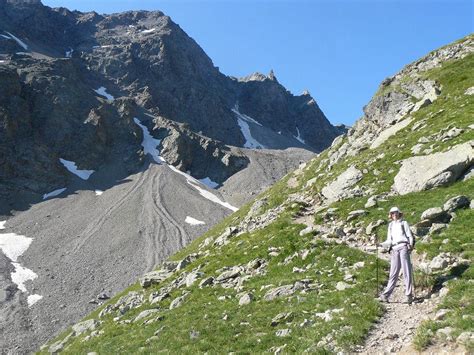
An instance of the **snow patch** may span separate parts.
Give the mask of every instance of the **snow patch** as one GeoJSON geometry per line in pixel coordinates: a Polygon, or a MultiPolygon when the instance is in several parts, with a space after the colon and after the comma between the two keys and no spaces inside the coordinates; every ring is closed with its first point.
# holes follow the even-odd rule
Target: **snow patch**
{"type": "Polygon", "coordinates": [[[13,233],[8,233],[4,234],[0,234],[0,248],[5,255],[13,262],[16,262],[19,256],[20,256],[27,250],[31,243],[32,243],[33,239],[20,235],[13,233]]]}
{"type": "Polygon", "coordinates": [[[43,296],[36,294],[32,294],[34,295],[29,295],[27,298],[27,302],[29,307],[33,306],[34,304],[43,298],[43,296]]]}
{"type": "Polygon", "coordinates": [[[149,132],[148,128],[140,122],[139,118],[133,118],[134,122],[142,129],[143,133],[143,137],[142,146],[145,154],[150,154],[156,163],[160,164],[166,161],[159,155],[159,151],[157,148],[161,141],[161,140],[153,138],[149,132]]]}
{"type": "Polygon", "coordinates": [[[95,195],[98,196],[102,195],[104,191],[100,190],[95,190],[95,195]]]}
{"type": "Polygon", "coordinates": [[[299,127],[296,127],[297,135],[298,136],[292,136],[300,142],[304,144],[306,144],[306,143],[302,138],[300,134],[300,132],[298,128],[299,127]]]}
{"type": "Polygon", "coordinates": [[[0,33],[0,37],[5,38],[3,39],[11,40],[12,38],[8,36],[1,34],[0,33]]]}
{"type": "Polygon", "coordinates": [[[71,47],[70,50],[65,52],[65,57],[68,58],[72,58],[72,55],[74,51],[71,47]]]}
{"type": "Polygon", "coordinates": [[[57,196],[66,190],[66,188],[62,188],[55,190],[49,193],[43,195],[43,200],[48,199],[46,198],[57,196]]]}
{"type": "Polygon", "coordinates": [[[15,40],[24,50],[28,50],[28,45],[27,45],[22,41],[18,38],[9,32],[5,32],[8,33],[10,35],[11,39],[15,40]]]}
{"type": "Polygon", "coordinates": [[[77,167],[75,162],[70,161],[60,158],[60,162],[66,167],[66,169],[75,175],[84,180],[88,180],[90,176],[94,173],[94,170],[79,170],[77,167]]]}
{"type": "Polygon", "coordinates": [[[106,98],[107,100],[114,101],[114,96],[111,95],[107,93],[106,88],[102,86],[103,87],[97,88],[99,89],[94,90],[97,94],[106,98]]]}
{"type": "Polygon", "coordinates": [[[7,62],[4,60],[0,60],[0,64],[3,64],[7,62]]]}
{"type": "Polygon", "coordinates": [[[189,216],[188,215],[185,219],[185,222],[191,225],[201,225],[205,224],[205,222],[201,221],[189,216]]]}
{"type": "MultiPolygon", "coordinates": [[[[11,261],[15,269],[11,274],[12,283],[13,281],[22,292],[27,292],[25,282],[36,279],[39,276],[31,270],[21,265],[17,262],[18,258],[26,251],[34,239],[12,233],[7,233],[5,234],[0,234],[0,249],[11,261]]],[[[33,304],[43,297],[39,295],[32,295],[36,297],[31,298],[32,304],[33,304]]],[[[2,228],[6,221],[2,221],[2,228]]]]}
{"type": "Polygon", "coordinates": [[[208,177],[205,178],[197,180],[199,181],[203,184],[212,189],[214,189],[219,186],[219,183],[217,183],[213,181],[208,177]]]}
{"type": "Polygon", "coordinates": [[[0,221],[0,230],[5,229],[5,225],[7,221],[0,221]]]}
{"type": "Polygon", "coordinates": [[[149,29],[141,31],[142,34],[146,34],[151,33],[157,30],[157,28],[151,28],[153,29],[149,29]]]}
{"type": "Polygon", "coordinates": [[[11,264],[15,267],[15,271],[11,274],[12,282],[14,282],[22,292],[27,292],[27,290],[25,286],[25,282],[36,279],[39,276],[31,270],[20,265],[19,263],[14,262],[11,264]]]}
{"type": "Polygon", "coordinates": [[[212,193],[204,189],[200,186],[201,183],[190,175],[183,172],[171,165],[168,165],[170,169],[171,169],[177,173],[184,176],[186,179],[188,184],[189,184],[197,190],[200,194],[200,195],[209,200],[213,202],[221,205],[233,211],[237,211],[238,209],[237,207],[233,206],[228,203],[221,200],[215,195],[212,193]]]}
{"type": "Polygon", "coordinates": [[[236,104],[232,110],[237,117],[238,124],[244,137],[246,141],[244,144],[244,148],[250,148],[263,149],[266,147],[256,140],[251,134],[250,127],[248,121],[256,124],[262,126],[259,122],[248,116],[239,112],[238,109],[238,104],[236,104]]]}

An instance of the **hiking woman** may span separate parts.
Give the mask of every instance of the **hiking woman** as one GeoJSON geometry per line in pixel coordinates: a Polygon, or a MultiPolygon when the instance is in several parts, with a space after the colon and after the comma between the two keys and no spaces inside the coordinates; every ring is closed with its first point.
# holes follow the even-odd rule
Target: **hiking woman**
{"type": "Polygon", "coordinates": [[[381,295],[380,300],[387,303],[396,285],[401,268],[403,272],[405,288],[406,302],[411,304],[413,300],[412,292],[413,286],[412,267],[410,253],[414,246],[414,239],[410,230],[408,223],[403,219],[403,215],[397,207],[392,207],[389,212],[389,217],[391,220],[388,227],[387,239],[381,246],[388,247],[391,252],[391,261],[389,281],[385,289],[381,295]]]}

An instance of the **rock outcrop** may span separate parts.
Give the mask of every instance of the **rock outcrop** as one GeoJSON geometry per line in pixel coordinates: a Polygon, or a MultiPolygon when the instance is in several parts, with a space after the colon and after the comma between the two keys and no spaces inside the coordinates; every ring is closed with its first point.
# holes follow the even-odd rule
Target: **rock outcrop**
{"type": "Polygon", "coordinates": [[[412,192],[420,191],[446,185],[455,181],[465,173],[474,163],[474,153],[473,142],[469,142],[454,147],[446,152],[435,153],[427,156],[420,156],[409,158],[403,161],[400,170],[396,176],[392,187],[394,191],[402,195],[412,192]]]}

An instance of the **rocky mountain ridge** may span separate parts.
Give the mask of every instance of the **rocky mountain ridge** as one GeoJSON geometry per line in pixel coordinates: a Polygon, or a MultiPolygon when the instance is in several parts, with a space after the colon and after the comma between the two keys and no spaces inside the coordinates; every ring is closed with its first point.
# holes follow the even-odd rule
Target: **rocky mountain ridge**
{"type": "MultiPolygon", "coordinates": [[[[195,132],[212,140],[239,147],[280,149],[295,147],[317,152],[328,146],[335,137],[345,130],[331,125],[310,95],[293,96],[276,79],[274,74],[256,80],[237,80],[221,74],[197,43],[167,16],[160,12],[133,11],[119,14],[103,15],[73,11],[62,8],[52,9],[36,1],[16,2],[1,0],[0,5],[0,74],[3,85],[0,97],[2,103],[2,157],[2,179],[9,187],[2,183],[2,194],[5,199],[12,189],[40,193],[65,181],[57,157],[66,155],[85,169],[97,170],[103,161],[111,158],[116,153],[123,156],[130,171],[134,171],[140,164],[133,153],[140,149],[140,131],[133,122],[133,115],[138,113],[165,118],[159,121],[166,130],[168,121],[186,124],[189,132],[195,132]],[[38,162],[30,167],[18,163],[23,160],[38,162]],[[14,150],[11,142],[21,142],[14,150]],[[20,181],[32,181],[28,185],[20,181]]],[[[220,184],[237,170],[232,169],[215,171],[220,184]]],[[[198,176],[205,167],[190,172],[198,176]]],[[[146,122],[151,130],[151,119],[141,117],[146,122]]],[[[181,155],[178,160],[191,159],[181,155]]]]}
{"type": "Polygon", "coordinates": [[[312,352],[411,353],[415,351],[440,352],[472,351],[474,347],[472,295],[473,290],[472,247],[472,224],[474,220],[474,127],[472,123],[474,84],[473,35],[469,36],[433,52],[386,80],[365,109],[365,116],[344,136],[335,140],[331,147],[300,167],[154,270],[43,347],[41,351],[55,353],[134,351],[228,352],[312,352]],[[403,293],[400,286],[388,305],[382,305],[375,298],[386,278],[387,264],[379,258],[377,244],[386,237],[386,212],[393,205],[401,207],[418,242],[412,256],[415,266],[416,300],[411,306],[402,302],[403,293]]]}

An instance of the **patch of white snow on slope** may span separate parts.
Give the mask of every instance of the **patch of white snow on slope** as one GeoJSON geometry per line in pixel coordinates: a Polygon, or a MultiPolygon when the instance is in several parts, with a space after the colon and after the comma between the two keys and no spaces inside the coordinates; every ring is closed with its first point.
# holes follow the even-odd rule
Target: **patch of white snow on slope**
{"type": "Polygon", "coordinates": [[[97,88],[99,89],[94,90],[97,94],[106,98],[107,100],[114,101],[114,96],[113,96],[108,93],[107,94],[106,88],[102,86],[103,87],[97,88]]]}
{"type": "Polygon", "coordinates": [[[32,294],[34,295],[29,295],[27,298],[27,302],[29,307],[30,307],[43,298],[43,296],[38,294],[32,294]]]}
{"type": "Polygon", "coordinates": [[[159,139],[153,138],[149,132],[148,128],[140,122],[139,118],[133,118],[134,122],[142,129],[143,133],[143,137],[142,146],[145,154],[150,154],[156,163],[160,164],[166,161],[159,155],[159,151],[157,148],[161,141],[159,139]]]}
{"type": "Polygon", "coordinates": [[[157,28],[151,28],[153,29],[149,29],[141,31],[142,34],[146,34],[151,33],[157,30],[157,28]]]}
{"type": "Polygon", "coordinates": [[[26,285],[25,287],[25,282],[36,279],[38,277],[36,273],[35,273],[31,270],[20,265],[19,263],[13,262],[13,266],[15,267],[15,271],[11,274],[12,282],[14,282],[22,292],[27,292],[26,285]]]}
{"type": "Polygon", "coordinates": [[[66,190],[66,188],[61,188],[56,190],[55,190],[49,193],[43,195],[43,200],[44,200],[50,197],[54,197],[57,196],[66,190]]]}
{"type": "Polygon", "coordinates": [[[22,41],[18,38],[9,32],[5,32],[9,34],[11,38],[17,42],[17,44],[19,44],[24,50],[28,50],[28,45],[27,45],[22,41]]]}
{"type": "Polygon", "coordinates": [[[94,170],[79,170],[77,167],[75,162],[66,160],[61,158],[60,157],[60,161],[66,168],[66,169],[75,175],[84,180],[88,180],[90,176],[94,173],[94,170]]]}
{"type": "Polygon", "coordinates": [[[74,49],[70,48],[70,50],[66,51],[65,52],[65,57],[68,58],[72,58],[72,55],[74,51],[74,49]]]}
{"type": "Polygon", "coordinates": [[[199,180],[201,183],[207,186],[212,189],[214,189],[219,186],[219,183],[217,183],[213,181],[208,177],[204,178],[199,180]]]}
{"type": "Polygon", "coordinates": [[[95,195],[98,196],[102,195],[104,191],[100,190],[95,190],[95,195]]]}
{"type": "Polygon", "coordinates": [[[292,136],[300,142],[304,144],[306,144],[306,143],[302,138],[300,134],[300,132],[298,128],[299,127],[296,127],[297,135],[298,136],[292,136]]]}
{"type": "Polygon", "coordinates": [[[16,262],[19,256],[20,256],[27,250],[31,243],[32,243],[33,239],[20,235],[13,233],[7,233],[3,234],[0,234],[0,248],[3,252],[12,262],[16,262]]]}
{"type": "MultiPolygon", "coordinates": [[[[28,248],[33,240],[33,238],[29,238],[24,236],[13,233],[7,233],[5,234],[0,234],[0,248],[5,255],[10,259],[15,269],[11,274],[12,283],[13,281],[22,292],[27,292],[25,282],[36,279],[38,276],[35,272],[21,265],[17,262],[18,257],[22,255],[28,248]]],[[[31,295],[32,297],[28,297],[28,305],[31,306],[43,297],[40,295],[31,295]]]]}
{"type": "Polygon", "coordinates": [[[0,221],[0,230],[5,229],[5,225],[7,221],[0,221]]]}
{"type": "Polygon", "coordinates": [[[185,219],[185,222],[191,225],[203,225],[206,223],[202,221],[201,221],[189,216],[188,215],[185,219]]]}
{"type": "Polygon", "coordinates": [[[221,205],[233,211],[237,211],[238,209],[237,207],[233,206],[228,203],[221,200],[215,195],[212,193],[204,189],[200,186],[200,182],[188,174],[187,174],[183,172],[171,165],[168,165],[172,170],[179,174],[183,175],[186,179],[188,184],[189,184],[193,187],[205,198],[213,202],[221,205]]]}
{"type": "Polygon", "coordinates": [[[251,134],[250,127],[248,121],[256,124],[262,126],[259,122],[248,116],[243,114],[238,111],[238,105],[236,104],[232,111],[237,116],[238,124],[244,137],[246,141],[243,146],[246,148],[252,148],[263,149],[266,147],[256,140],[251,134]]]}

